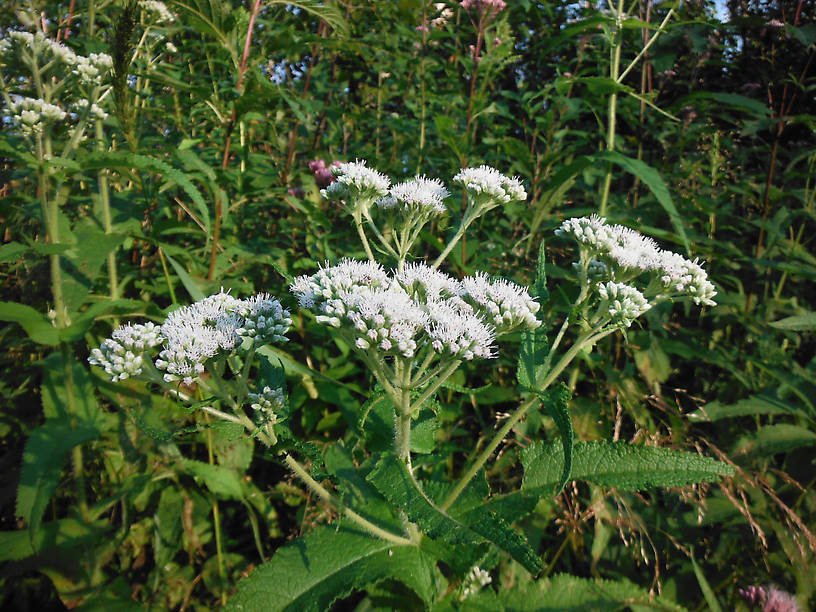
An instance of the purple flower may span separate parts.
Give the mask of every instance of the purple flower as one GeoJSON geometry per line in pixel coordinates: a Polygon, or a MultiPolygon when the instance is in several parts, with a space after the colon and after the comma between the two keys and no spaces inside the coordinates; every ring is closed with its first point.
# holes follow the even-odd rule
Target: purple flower
{"type": "Polygon", "coordinates": [[[308,163],[309,168],[313,173],[317,187],[322,190],[332,183],[336,181],[336,179],[331,172],[331,168],[341,165],[339,161],[333,161],[328,167],[323,159],[316,159],[308,163]]]}

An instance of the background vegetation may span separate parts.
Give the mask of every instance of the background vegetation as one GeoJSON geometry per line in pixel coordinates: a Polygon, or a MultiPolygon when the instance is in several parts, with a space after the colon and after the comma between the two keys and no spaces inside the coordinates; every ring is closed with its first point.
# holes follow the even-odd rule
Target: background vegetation
{"type": "MultiPolygon", "coordinates": [[[[156,609],[217,609],[246,574],[289,540],[331,520],[327,510],[300,489],[282,465],[143,385],[115,386],[86,365],[87,354],[125,316],[161,320],[164,310],[227,287],[239,295],[265,290],[288,301],[288,278],[344,256],[363,256],[353,228],[338,207],[320,199],[312,160],[362,160],[396,178],[424,174],[449,178],[461,167],[486,163],[522,178],[530,199],[484,220],[452,255],[455,276],[483,269],[530,285],[540,244],[545,240],[553,317],[569,306],[558,284],[568,273],[566,245],[551,236],[563,218],[598,212],[706,260],[720,306],[702,311],[662,305],[625,337],[611,337],[568,376],[575,429],[581,439],[619,439],[698,450],[737,466],[736,475],[714,485],[632,494],[581,484],[540,502],[522,526],[551,573],[626,578],[692,609],[741,607],[739,588],[776,583],[807,609],[816,589],[816,463],[815,258],[816,186],[814,5],[800,1],[729,2],[730,20],[720,22],[710,2],[625,4],[628,18],[617,23],[605,7],[515,0],[493,18],[478,19],[455,2],[432,3],[422,0],[231,3],[226,0],[170,0],[174,21],[162,24],[146,6],[111,1],[0,3],[1,31],[43,29],[80,53],[107,52],[114,56],[113,91],[99,104],[111,114],[52,175],[65,194],[56,225],[47,226],[38,191],[38,162],[8,118],[0,135],[2,300],[0,454],[0,607],[28,609],[45,601],[86,609],[149,605],[156,609]],[[65,312],[51,315],[54,256],[63,276],[65,312]],[[224,469],[210,473],[191,467],[181,456],[224,469]]],[[[310,320],[296,315],[292,341],[280,355],[287,369],[295,428],[318,448],[350,434],[367,380],[363,369],[310,320]]],[[[457,384],[485,391],[444,396],[442,451],[427,459],[449,470],[517,396],[513,352],[469,369],[457,384]]],[[[559,435],[550,418],[535,414],[517,427],[489,478],[499,488],[517,483],[516,457],[532,440],[559,435]]],[[[343,606],[390,606],[387,589],[374,588],[344,600],[343,606]]],[[[434,258],[448,227],[437,225],[421,237],[434,258]]],[[[521,567],[508,562],[500,574],[507,587],[527,579],[521,567]]]]}

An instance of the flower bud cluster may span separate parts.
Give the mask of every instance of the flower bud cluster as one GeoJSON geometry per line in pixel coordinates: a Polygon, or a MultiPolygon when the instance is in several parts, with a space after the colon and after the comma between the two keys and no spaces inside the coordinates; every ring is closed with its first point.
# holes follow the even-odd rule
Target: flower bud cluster
{"type": "Polygon", "coordinates": [[[484,587],[491,583],[492,579],[488,572],[479,568],[478,566],[474,566],[468,573],[463,583],[463,590],[459,600],[463,601],[472,595],[478,592],[484,587]]]}
{"type": "Polygon", "coordinates": [[[286,396],[283,388],[271,388],[265,385],[263,389],[260,393],[249,393],[247,397],[253,410],[257,413],[258,417],[262,422],[274,424],[277,420],[277,414],[281,412],[286,406],[286,396]]]}
{"type": "Polygon", "coordinates": [[[109,115],[95,103],[91,103],[86,99],[78,99],[73,106],[77,113],[84,113],[87,109],[88,114],[91,118],[103,120],[107,118],[109,115]]]}
{"type": "Polygon", "coordinates": [[[289,289],[298,297],[301,307],[315,311],[317,322],[349,332],[358,350],[378,352],[381,356],[398,356],[410,359],[428,347],[442,357],[468,360],[494,357],[494,341],[498,334],[517,329],[533,329],[539,325],[534,315],[539,306],[522,288],[506,281],[491,282],[483,275],[461,282],[422,263],[407,264],[402,271],[389,275],[377,264],[346,259],[334,266],[323,267],[314,275],[297,277],[289,289]]]}
{"type": "Polygon", "coordinates": [[[292,323],[289,312],[283,308],[279,300],[266,293],[261,293],[239,302],[235,312],[243,318],[243,325],[236,330],[239,336],[252,339],[259,344],[266,344],[276,342],[287,342],[286,334],[292,323]]]}
{"type": "Polygon", "coordinates": [[[413,179],[398,184],[392,187],[387,195],[377,199],[376,204],[384,209],[400,208],[407,216],[416,216],[426,219],[432,216],[447,213],[447,208],[443,201],[450,193],[439,179],[430,179],[424,176],[418,176],[413,179]]]}
{"type": "Polygon", "coordinates": [[[391,180],[384,175],[366,166],[366,161],[359,161],[342,163],[332,168],[332,173],[336,180],[321,191],[322,196],[330,200],[346,200],[349,204],[353,202],[372,202],[377,198],[387,195],[391,180]]]}
{"type": "Polygon", "coordinates": [[[149,324],[122,327],[113,332],[111,339],[105,340],[99,348],[93,350],[89,362],[104,368],[114,381],[140,374],[145,359],[149,359],[148,350],[162,345],[154,366],[164,372],[163,379],[167,382],[180,381],[189,386],[204,371],[206,362],[220,353],[235,350],[245,338],[250,338],[256,343],[282,342],[291,322],[289,312],[281,307],[280,302],[267,294],[258,294],[246,300],[239,300],[222,291],[216,294],[172,312],[160,327],[149,324]]]}
{"type": "Polygon", "coordinates": [[[39,31],[33,34],[25,31],[13,31],[8,33],[8,38],[0,40],[0,59],[4,56],[11,54],[15,48],[20,49],[24,48],[33,56],[41,59],[42,64],[53,60],[72,68],[72,73],[78,75],[82,83],[89,84],[101,84],[103,77],[109,73],[113,65],[113,61],[110,55],[103,53],[92,53],[88,56],[79,55],[63,44],[50,39],[46,35],[39,31]]]}
{"type": "Polygon", "coordinates": [[[492,167],[484,165],[475,168],[466,168],[462,170],[453,178],[453,182],[460,184],[478,205],[490,201],[497,203],[508,203],[512,201],[526,201],[527,194],[519,179],[515,177],[511,178],[504,175],[492,167]]]}
{"type": "Polygon", "coordinates": [[[22,131],[26,135],[34,135],[42,133],[46,125],[61,121],[66,117],[67,113],[58,106],[48,103],[41,99],[23,97],[10,103],[9,110],[13,113],[12,120],[19,125],[22,131]]]}
{"type": "Polygon", "coordinates": [[[159,327],[149,321],[147,324],[126,325],[118,328],[112,333],[112,337],[103,341],[100,347],[92,350],[89,359],[90,363],[104,369],[114,383],[141,374],[144,361],[144,355],[151,349],[159,345],[163,340],[159,327]]]}
{"type": "Polygon", "coordinates": [[[633,321],[651,308],[650,304],[639,290],[629,285],[612,281],[598,284],[598,292],[602,300],[600,308],[607,309],[611,322],[616,325],[623,327],[630,327],[633,321]]]}
{"type": "MultiPolygon", "coordinates": [[[[655,241],[627,227],[607,224],[603,217],[593,216],[565,220],[557,231],[557,235],[571,237],[589,252],[591,257],[609,266],[609,275],[612,279],[648,273],[659,283],[660,291],[652,292],[657,297],[669,298],[673,297],[690,298],[697,304],[715,305],[713,298],[716,294],[715,287],[708,279],[705,271],[697,260],[691,261],[680,255],[660,248],[655,241]]],[[[594,274],[600,271],[599,265],[594,264],[594,274]]]]}

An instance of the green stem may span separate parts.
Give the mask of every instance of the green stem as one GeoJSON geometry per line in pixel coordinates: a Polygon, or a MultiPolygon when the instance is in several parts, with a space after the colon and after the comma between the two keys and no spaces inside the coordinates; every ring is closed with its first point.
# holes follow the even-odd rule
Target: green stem
{"type": "MultiPolygon", "coordinates": [[[[485,448],[471,465],[445,500],[439,507],[444,511],[450,507],[516,424],[538,400],[537,395],[530,398],[520,405],[513,414],[504,424],[485,448]]],[[[562,357],[548,374],[537,392],[539,394],[548,388],[552,383],[571,362],[580,351],[586,346],[590,347],[599,340],[616,330],[614,328],[609,330],[588,332],[579,337],[576,342],[562,357]]]]}
{"type": "Polygon", "coordinates": [[[350,520],[374,536],[397,545],[413,546],[417,544],[416,540],[409,539],[389,532],[372,523],[344,505],[339,500],[312,477],[305,468],[298,463],[291,455],[285,454],[284,460],[288,467],[319,497],[333,506],[350,520]]]}
{"type": "MultiPolygon", "coordinates": [[[[217,500],[214,500],[212,508],[215,536],[218,571],[222,586],[226,586],[226,573],[224,559],[219,506],[217,500]]],[[[207,439],[208,461],[210,465],[215,465],[213,450],[212,430],[208,427],[207,432],[207,439]]],[[[226,605],[227,595],[226,590],[222,589],[221,598],[222,605],[226,605]]],[[[209,425],[209,418],[207,415],[206,420],[209,425]]]]}
{"type": "MultiPolygon", "coordinates": [[[[112,218],[110,206],[110,199],[108,181],[106,171],[103,169],[98,172],[98,180],[100,199],[102,209],[103,223],[105,234],[112,234],[112,218]]],[[[109,282],[109,292],[112,299],[115,300],[119,298],[118,281],[118,277],[116,263],[116,248],[107,254],[107,263],[109,282]]],[[[104,137],[102,120],[98,119],[95,122],[95,134],[97,142],[97,147],[100,151],[104,150],[104,137]]]]}
{"type": "Polygon", "coordinates": [[[360,212],[354,212],[353,215],[355,226],[369,261],[376,262],[364,230],[362,223],[362,216],[360,212]]]}
{"type": "Polygon", "coordinates": [[[464,235],[471,222],[466,218],[465,218],[454,236],[434,262],[431,267],[434,270],[438,268],[459,241],[464,235]]]}
{"type": "Polygon", "coordinates": [[[462,362],[463,361],[457,359],[451,363],[448,367],[446,367],[438,377],[423,393],[413,404],[413,406],[419,407],[438,390],[441,385],[452,375],[462,362]]]}
{"type": "MultiPolygon", "coordinates": [[[[610,77],[617,82],[619,76],[619,71],[622,46],[622,36],[623,0],[619,0],[616,18],[616,28],[610,48],[610,77]]],[[[608,119],[606,145],[606,151],[613,151],[615,146],[617,93],[613,91],[610,95],[608,106],[608,119]]],[[[599,212],[600,217],[606,215],[612,177],[612,166],[608,163],[608,169],[604,181],[599,212]]]]}

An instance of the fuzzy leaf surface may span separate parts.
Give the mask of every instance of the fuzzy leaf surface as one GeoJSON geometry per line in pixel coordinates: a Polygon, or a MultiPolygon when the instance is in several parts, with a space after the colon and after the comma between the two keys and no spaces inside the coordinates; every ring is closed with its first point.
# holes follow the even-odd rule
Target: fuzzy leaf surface
{"type": "Polygon", "coordinates": [[[368,585],[390,578],[404,583],[428,603],[433,599],[435,591],[434,563],[417,548],[397,545],[376,539],[348,527],[321,526],[299,539],[278,550],[271,560],[256,569],[238,585],[238,590],[225,607],[228,612],[274,612],[278,611],[319,612],[329,609],[334,601],[368,585]]]}
{"type": "MultiPolygon", "coordinates": [[[[638,446],[625,443],[600,441],[596,442],[577,442],[574,447],[571,479],[588,481],[603,486],[635,491],[655,487],[687,486],[695,483],[715,481],[719,476],[733,473],[734,469],[724,463],[692,453],[671,449],[638,446]]],[[[523,489],[532,490],[551,489],[560,479],[563,467],[562,446],[560,440],[547,443],[535,442],[523,451],[521,457],[524,468],[523,489]]]]}

